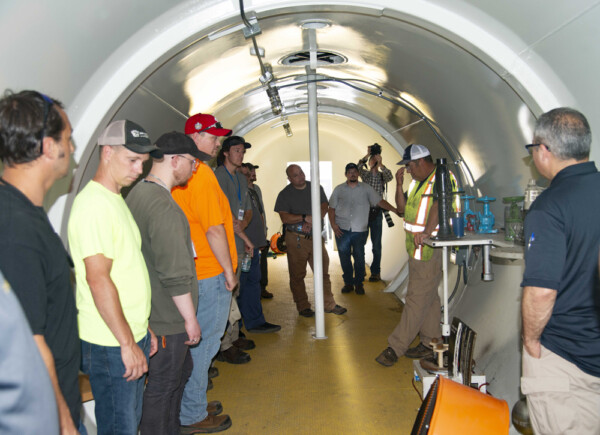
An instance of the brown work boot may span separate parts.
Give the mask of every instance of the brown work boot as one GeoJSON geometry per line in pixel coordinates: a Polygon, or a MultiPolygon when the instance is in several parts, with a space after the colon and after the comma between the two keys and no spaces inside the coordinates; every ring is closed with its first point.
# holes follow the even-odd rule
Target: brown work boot
{"type": "Polygon", "coordinates": [[[241,336],[231,344],[235,345],[234,346],[241,350],[250,350],[255,348],[256,346],[254,341],[241,336]]]}
{"type": "Polygon", "coordinates": [[[224,351],[220,351],[217,355],[217,360],[225,362],[232,364],[244,364],[250,362],[251,358],[249,354],[241,350],[235,346],[231,346],[231,347],[224,351]]]}
{"type": "Polygon", "coordinates": [[[270,292],[265,289],[267,288],[263,288],[261,291],[261,298],[268,299],[274,298],[273,297],[274,295],[270,292]]]}
{"type": "Polygon", "coordinates": [[[341,290],[341,293],[347,294],[345,293],[352,293],[350,292],[354,291],[354,286],[351,284],[345,284],[341,290]]]}
{"type": "Polygon", "coordinates": [[[212,401],[208,403],[207,408],[207,413],[214,416],[218,415],[222,413],[223,409],[222,405],[220,401],[212,401]]]}
{"type": "Polygon", "coordinates": [[[381,278],[379,274],[371,274],[371,275],[368,280],[370,281],[368,282],[377,282],[381,281],[381,278]]]}
{"type": "Polygon", "coordinates": [[[341,306],[336,304],[332,309],[328,310],[324,310],[326,314],[327,313],[332,313],[337,315],[341,315],[347,312],[347,309],[341,306]]]}
{"type": "Polygon", "coordinates": [[[405,356],[412,359],[419,359],[427,356],[431,356],[433,354],[433,350],[432,349],[427,347],[421,343],[420,342],[417,346],[410,348],[406,351],[405,356]]]}
{"type": "Polygon", "coordinates": [[[315,313],[311,308],[306,308],[300,311],[299,310],[299,315],[305,317],[312,317],[316,314],[315,313]]]}
{"type": "Polygon", "coordinates": [[[394,350],[390,347],[387,347],[376,359],[377,362],[384,366],[389,367],[396,363],[398,360],[398,358],[394,350]]]}
{"type": "Polygon", "coordinates": [[[185,426],[180,426],[180,433],[185,435],[203,433],[213,433],[223,431],[231,427],[232,423],[231,418],[227,415],[220,415],[216,416],[212,415],[208,415],[205,419],[200,422],[195,423],[191,425],[185,426]]]}

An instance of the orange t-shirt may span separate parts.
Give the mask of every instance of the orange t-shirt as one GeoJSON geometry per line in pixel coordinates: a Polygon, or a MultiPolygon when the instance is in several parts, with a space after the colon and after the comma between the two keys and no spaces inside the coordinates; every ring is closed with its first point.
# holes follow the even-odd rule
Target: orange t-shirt
{"type": "Polygon", "coordinates": [[[175,187],[172,192],[173,197],[185,214],[190,224],[191,236],[196,255],[195,262],[198,280],[216,276],[223,272],[223,268],[219,264],[208,243],[206,233],[210,226],[224,225],[230,252],[235,271],[237,263],[237,255],[233,229],[233,223],[231,211],[228,199],[224,194],[211,168],[206,164],[201,162],[197,170],[185,187],[175,187]]]}

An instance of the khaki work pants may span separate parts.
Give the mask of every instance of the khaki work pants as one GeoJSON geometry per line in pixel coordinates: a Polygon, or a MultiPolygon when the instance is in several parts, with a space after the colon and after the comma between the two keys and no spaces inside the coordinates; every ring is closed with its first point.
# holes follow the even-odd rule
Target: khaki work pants
{"type": "Polygon", "coordinates": [[[440,322],[441,318],[441,307],[438,290],[442,275],[442,254],[441,249],[435,249],[432,257],[428,262],[409,258],[409,279],[405,304],[400,321],[388,339],[389,346],[393,349],[398,357],[403,356],[418,333],[419,333],[421,342],[428,347],[431,340],[441,336],[440,322]]]}
{"type": "MultiPolygon", "coordinates": [[[[293,297],[295,303],[299,312],[307,308],[311,308],[306,291],[306,286],[304,280],[307,272],[306,267],[308,263],[313,271],[313,242],[311,238],[306,238],[299,234],[288,231],[285,236],[287,248],[287,256],[290,280],[290,287],[293,297]]],[[[324,310],[330,310],[334,308],[336,304],[331,289],[331,283],[328,271],[329,265],[329,258],[323,242],[322,252],[323,260],[323,286],[324,310]]]]}
{"type": "Polygon", "coordinates": [[[542,346],[541,357],[538,359],[531,356],[523,348],[523,368],[521,382],[522,393],[526,395],[530,417],[535,434],[600,434],[600,378],[585,373],[575,365],[542,346]]]}

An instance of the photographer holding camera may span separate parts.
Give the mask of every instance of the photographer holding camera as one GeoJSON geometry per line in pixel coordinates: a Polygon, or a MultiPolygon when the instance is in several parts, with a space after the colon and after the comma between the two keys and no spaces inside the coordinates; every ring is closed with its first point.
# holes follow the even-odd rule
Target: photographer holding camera
{"type": "MultiPolygon", "coordinates": [[[[381,153],[382,148],[379,144],[375,143],[368,147],[368,152],[358,163],[360,178],[367,184],[369,184],[384,200],[387,189],[387,183],[393,180],[393,175],[391,171],[383,165],[381,153]],[[368,160],[369,170],[366,166],[368,160]]],[[[380,273],[380,268],[382,248],[381,242],[382,236],[382,222],[383,214],[385,214],[387,225],[391,228],[394,224],[388,211],[377,206],[371,208],[369,212],[369,221],[368,226],[372,244],[373,260],[370,268],[371,272],[369,279],[370,282],[376,282],[381,280],[380,273]]]]}

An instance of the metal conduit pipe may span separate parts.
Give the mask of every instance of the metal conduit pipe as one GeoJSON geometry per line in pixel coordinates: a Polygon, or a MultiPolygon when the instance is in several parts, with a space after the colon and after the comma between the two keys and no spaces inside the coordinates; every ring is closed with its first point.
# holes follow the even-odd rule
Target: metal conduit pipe
{"type": "Polygon", "coordinates": [[[323,285],[323,273],[322,238],[320,188],[319,159],[318,124],[317,91],[315,79],[316,73],[316,58],[313,53],[316,53],[316,32],[315,28],[308,28],[308,32],[311,55],[311,65],[306,67],[308,82],[308,112],[311,179],[311,195],[313,258],[313,276],[315,300],[315,339],[325,339],[324,312],[323,285]]]}

